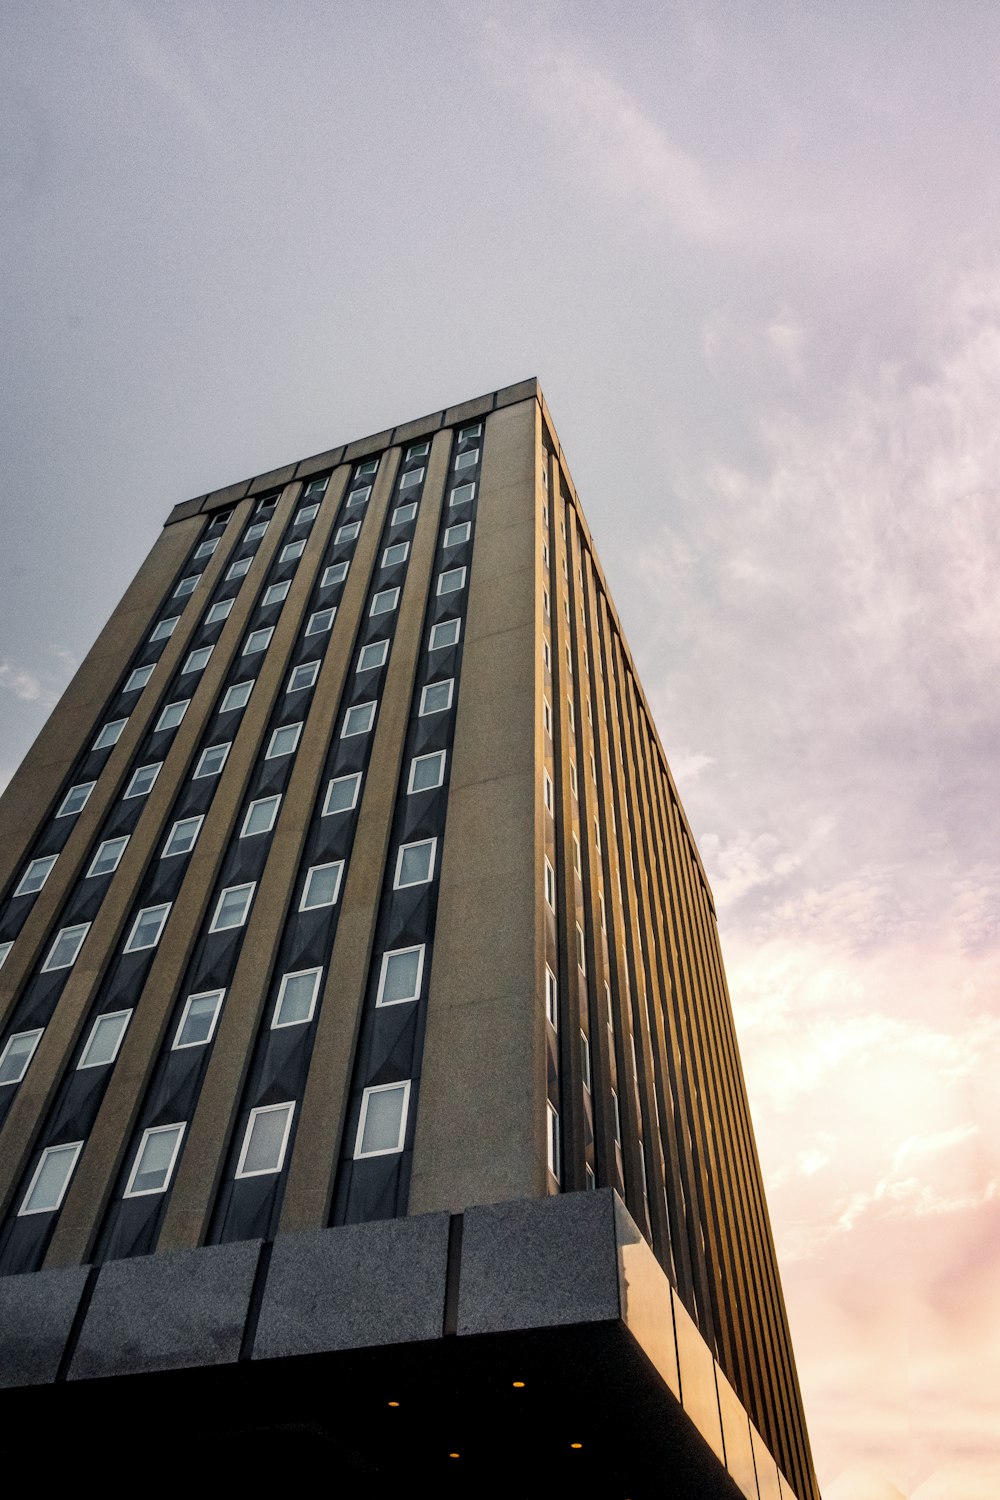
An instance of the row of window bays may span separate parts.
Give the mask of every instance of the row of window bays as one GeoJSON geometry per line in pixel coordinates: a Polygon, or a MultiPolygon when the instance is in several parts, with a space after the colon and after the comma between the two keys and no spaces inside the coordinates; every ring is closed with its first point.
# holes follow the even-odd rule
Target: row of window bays
{"type": "MultiPolygon", "coordinates": [[[[282,977],[272,1019],[273,1029],[297,1025],[312,1018],[321,968],[291,972],[282,977]]],[[[423,947],[412,946],[385,954],[377,1004],[401,1004],[416,997],[423,965],[423,947]]],[[[172,1045],[177,1049],[203,1045],[212,1038],[224,991],[209,990],[188,996],[172,1045]]],[[[116,1055],[131,1011],[110,1011],[99,1016],[79,1058],[80,1069],[108,1065],[116,1055]]],[[[465,584],[466,566],[448,567],[456,549],[469,541],[470,525],[449,515],[444,533],[442,565],[437,573],[436,594],[444,611],[465,584]]],[[[299,900],[299,911],[312,911],[337,902],[344,862],[333,860],[308,867],[299,900]]],[[[432,879],[437,840],[427,838],[400,847],[393,879],[398,890],[432,879]]],[[[225,932],[242,925],[250,908],[254,882],[222,889],[208,931],[225,932]]],[[[22,1213],[42,1212],[37,1204],[50,1201],[48,1184],[61,1167],[72,1166],[70,1143],[53,1147],[51,1164],[43,1157],[25,1196],[22,1213]]],[[[376,1119],[384,1124],[389,1110],[405,1096],[405,1090],[374,1088],[372,1110],[364,1106],[357,1148],[363,1155],[390,1148],[372,1142],[376,1119]]],[[[430,750],[411,759],[405,788],[409,797],[443,785],[446,751],[430,750]]],[[[156,946],[165,924],[169,903],[139,910],[125,943],[125,952],[138,952],[156,946]]],[[[326,788],[321,815],[324,819],[355,808],[362,773],[355,771],[331,778],[326,788]]],[[[240,839],[253,839],[273,828],[281,793],[250,798],[240,829],[240,839]]],[[[416,714],[422,719],[441,714],[452,705],[453,679],[440,677],[422,687],[416,714]]],[[[13,1040],[0,1063],[0,1083],[21,1077],[37,1037],[25,1032],[13,1040]]],[[[460,616],[444,617],[430,625],[428,654],[448,659],[459,640],[460,616]]],[[[416,506],[398,505],[388,523],[390,538],[381,558],[382,570],[404,564],[410,543],[391,540],[392,529],[412,521],[416,506]]],[[[375,701],[347,704],[340,733],[344,741],[367,734],[374,721],[375,701]]],[[[160,858],[191,852],[201,817],[175,820],[160,858]]],[[[386,663],[386,642],[362,640],[355,668],[355,682],[371,681],[373,669],[386,663]]],[[[302,724],[278,724],[270,736],[264,762],[293,754],[302,724]]],[[[164,1154],[168,1139],[179,1148],[180,1135],[173,1127],[156,1127],[149,1135],[148,1150],[164,1154]]],[[[69,932],[58,937],[47,962],[51,967],[70,958],[77,934],[69,932]]],[[[315,681],[314,671],[303,684],[303,663],[292,665],[286,691],[289,696],[315,681]]],[[[387,592],[375,587],[368,616],[376,635],[387,592]]],[[[256,1175],[257,1154],[248,1147],[248,1167],[241,1154],[237,1175],[256,1175]]],[[[461,484],[453,489],[452,503],[459,508],[471,497],[471,486],[461,484]]],[[[261,1110],[259,1130],[276,1130],[271,1106],[261,1110]]],[[[401,475],[400,490],[413,483],[412,470],[401,475]]],[[[157,1191],[129,1183],[128,1194],[157,1191]]],[[[137,1182],[146,1183],[146,1170],[137,1166],[137,1182]]],[[[316,633],[311,615],[303,638],[316,633]]],[[[114,851],[108,850],[94,857],[110,861],[114,851]]],[[[147,1148],[145,1134],[137,1163],[147,1148]]],[[[389,608],[398,601],[398,588],[389,608]]]]}

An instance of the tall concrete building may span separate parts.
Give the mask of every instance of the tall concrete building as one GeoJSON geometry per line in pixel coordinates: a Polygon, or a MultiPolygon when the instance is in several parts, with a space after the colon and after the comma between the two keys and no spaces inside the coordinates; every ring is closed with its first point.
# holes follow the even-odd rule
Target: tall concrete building
{"type": "Polygon", "coordinates": [[[818,1499],[717,936],[712,897],[539,386],[530,381],[179,504],[0,803],[0,1370],[7,1459],[45,1446],[47,1474],[77,1467],[113,1422],[116,1459],[198,1477],[210,1463],[231,1476],[315,1458],[346,1495],[388,1492],[415,1475],[453,1494],[546,1494],[562,1483],[588,1495],[818,1499]]]}

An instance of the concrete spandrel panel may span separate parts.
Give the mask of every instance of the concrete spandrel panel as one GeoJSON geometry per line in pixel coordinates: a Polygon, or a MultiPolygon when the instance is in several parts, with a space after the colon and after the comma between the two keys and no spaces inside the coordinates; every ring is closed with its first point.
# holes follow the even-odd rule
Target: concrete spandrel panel
{"type": "Polygon", "coordinates": [[[615,1212],[618,1252],[621,1317],[672,1392],[679,1399],[680,1385],[669,1281],[621,1200],[616,1197],[615,1212]]]}
{"type": "Polygon", "coordinates": [[[457,1333],[464,1335],[620,1319],[613,1193],[607,1189],[595,1192],[566,1194],[545,1199],[529,1199],[470,1208],[464,1216],[457,1333]]]}
{"type": "Polygon", "coordinates": [[[51,1383],[55,1379],[88,1277],[89,1266],[56,1269],[0,1278],[0,1389],[51,1383]]]}
{"type": "Polygon", "coordinates": [[[682,1406],[720,1460],[724,1462],[722,1431],[715,1375],[715,1359],[696,1325],[676,1294],[672,1290],[680,1378],[682,1406]]]}
{"type": "Polygon", "coordinates": [[[749,1417],[738,1396],[718,1364],[715,1370],[722,1424],[726,1466],[729,1473],[748,1500],[759,1500],[750,1430],[749,1417]]]}
{"type": "Polygon", "coordinates": [[[406,1218],[300,1232],[279,1237],[274,1243],[253,1350],[254,1360],[434,1339],[443,1334],[450,1215],[444,1212],[406,1218]]]}
{"type": "Polygon", "coordinates": [[[69,1380],[116,1376],[237,1362],[239,1356],[261,1242],[252,1241],[107,1262],[101,1269],[69,1371],[69,1380]]]}
{"type": "Polygon", "coordinates": [[[778,1468],[776,1462],[759,1432],[751,1422],[751,1440],[756,1471],[759,1500],[782,1500],[778,1468]]]}

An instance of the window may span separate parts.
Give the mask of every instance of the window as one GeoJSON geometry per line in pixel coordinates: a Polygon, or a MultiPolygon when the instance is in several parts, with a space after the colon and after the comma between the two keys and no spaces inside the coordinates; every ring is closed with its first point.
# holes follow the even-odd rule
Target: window
{"type": "Polygon", "coordinates": [[[621,1125],[619,1101],[617,1092],[612,1089],[611,1094],[613,1108],[614,1130],[615,1141],[617,1145],[621,1146],[621,1125]]]}
{"type": "Polygon", "coordinates": [[[38,1043],[43,1033],[43,1027],[11,1035],[0,1053],[0,1086],[18,1083],[24,1077],[38,1043]]]}
{"type": "Polygon", "coordinates": [[[210,658],[214,648],[211,644],[196,649],[190,652],[182,669],[184,673],[188,673],[203,670],[210,658]]]}
{"type": "Polygon", "coordinates": [[[443,783],[446,760],[446,751],[442,750],[415,757],[411,760],[408,785],[408,795],[440,787],[443,783]]]}
{"type": "Polygon", "coordinates": [[[401,477],[399,484],[400,491],[405,489],[414,487],[419,484],[423,479],[425,471],[422,466],[404,473],[401,477]]]}
{"type": "Polygon", "coordinates": [[[261,497],[258,501],[254,514],[261,517],[265,516],[270,517],[276,508],[279,497],[278,493],[273,495],[261,497]]]}
{"type": "Polygon", "coordinates": [[[344,524],[339,527],[335,535],[335,543],[341,543],[353,540],[358,536],[361,523],[358,521],[352,521],[344,524]]]}
{"type": "Polygon", "coordinates": [[[178,583],[174,591],[174,597],[184,597],[191,594],[197,585],[201,577],[200,573],[183,577],[178,583]]]}
{"type": "Polygon", "coordinates": [[[326,568],[321,579],[321,589],[341,583],[347,576],[349,565],[345,560],[331,565],[326,568]]]}
{"type": "Polygon", "coordinates": [[[148,794],[157,778],[162,762],[157,762],[138,767],[133,774],[123,795],[123,799],[127,799],[148,794]]]}
{"type": "Polygon", "coordinates": [[[602,851],[601,836],[599,820],[596,816],[594,819],[594,834],[596,850],[599,855],[602,851]]]}
{"type": "Polygon", "coordinates": [[[164,1192],[169,1183],[186,1127],[186,1122],[147,1128],[142,1136],[123,1196],[129,1198],[164,1192]]]}
{"type": "Polygon", "coordinates": [[[465,586],[467,570],[464,566],[459,568],[447,570],[439,576],[436,593],[440,596],[461,590],[465,586]]]}
{"type": "Polygon", "coordinates": [[[578,797],[578,786],[577,771],[575,763],[571,759],[569,767],[571,792],[574,798],[578,797]]]}
{"type": "Polygon", "coordinates": [[[578,875],[582,875],[581,847],[578,836],[574,833],[572,837],[574,869],[578,875]]]}
{"type": "Polygon", "coordinates": [[[321,967],[307,970],[287,973],[282,976],[271,1025],[275,1029],[310,1022],[313,1016],[322,974],[321,967]]]}
{"type": "Polygon", "coordinates": [[[570,730],[575,730],[575,714],[574,703],[572,697],[567,697],[568,713],[568,722],[570,730]]]}
{"type": "Polygon", "coordinates": [[[597,771],[595,758],[592,752],[590,755],[590,765],[592,780],[596,782],[597,778],[597,771]]]}
{"type": "Polygon", "coordinates": [[[305,911],[334,905],[338,899],[345,861],[339,860],[312,867],[308,870],[299,909],[305,911]]]}
{"type": "Polygon", "coordinates": [[[560,1136],[559,1115],[551,1103],[547,1101],[547,1154],[548,1168],[557,1183],[560,1178],[560,1136]]]}
{"type": "Polygon", "coordinates": [[[393,611],[396,608],[401,590],[397,586],[386,590],[375,592],[370,611],[370,616],[376,616],[393,611]]]}
{"type": "Polygon", "coordinates": [[[286,691],[289,693],[309,688],[314,685],[318,676],[320,665],[318,659],[296,666],[290,675],[286,691]]]}
{"type": "Polygon", "coordinates": [[[548,966],[546,966],[545,977],[545,1003],[547,1020],[554,1030],[558,1030],[558,989],[556,977],[548,966]]]}
{"type": "Polygon", "coordinates": [[[375,475],[378,465],[378,459],[370,459],[359,465],[355,472],[355,479],[362,477],[369,477],[375,475]]]}
{"type": "Polygon", "coordinates": [[[92,746],[92,751],[98,751],[115,745],[120,737],[127,722],[126,718],[105,723],[92,746]]]}
{"type": "Polygon", "coordinates": [[[376,1006],[386,1006],[418,1000],[420,992],[425,950],[424,944],[385,952],[382,957],[376,1002],[376,1006]]]}
{"type": "Polygon", "coordinates": [[[429,643],[429,650],[440,649],[456,645],[460,637],[461,619],[456,618],[441,622],[432,626],[429,643]]]}
{"type": "Polygon", "coordinates": [[[429,455],[430,445],[429,441],[423,441],[412,445],[407,451],[406,456],[407,461],[429,455]]]}
{"type": "Polygon", "coordinates": [[[294,519],[293,525],[300,525],[309,523],[313,521],[318,513],[319,507],[318,502],[301,507],[297,513],[294,519]]]}
{"type": "Polygon", "coordinates": [[[2,968],[14,946],[13,939],[0,944],[0,968],[2,968]]]}
{"type": "Polygon", "coordinates": [[[553,812],[553,785],[551,777],[547,771],[543,771],[543,787],[544,803],[546,808],[550,813],[553,812]]]}
{"type": "Polygon", "coordinates": [[[391,525],[396,526],[408,523],[414,518],[417,512],[417,502],[408,502],[397,507],[393,512],[391,520],[391,525]]]}
{"type": "Polygon", "coordinates": [[[349,707],[346,715],[340,737],[345,738],[366,733],[371,729],[374,720],[377,704],[375,700],[349,707]]]}
{"type": "Polygon", "coordinates": [[[242,654],[247,655],[254,654],[264,651],[267,647],[273,634],[273,627],[268,627],[254,630],[247,637],[242,654]]]}
{"type": "Polygon", "coordinates": [[[425,716],[450,709],[453,695],[454,679],[447,679],[442,681],[426,684],[422,690],[419,711],[419,716],[425,716]]]}
{"type": "Polygon", "coordinates": [[[471,522],[465,521],[448,527],[445,532],[444,539],[444,547],[449,548],[463,544],[468,541],[471,535],[471,522]]]}
{"type": "Polygon", "coordinates": [[[227,581],[235,580],[244,577],[248,572],[252,562],[252,558],[246,557],[233,562],[227,571],[225,577],[227,581]]]}
{"type": "Polygon", "coordinates": [[[126,693],[136,691],[144,687],[149,680],[154,670],[154,663],[133,669],[121,690],[126,693]]]}
{"type": "Polygon", "coordinates": [[[352,809],[356,806],[361,780],[361,772],[332,779],[328,784],[323,809],[323,816],[329,815],[352,809]]]}
{"type": "Polygon", "coordinates": [[[547,618],[550,614],[550,597],[547,590],[543,590],[543,607],[544,613],[547,618]]]}
{"type": "Polygon", "coordinates": [[[116,1058],[132,1013],[131,1009],[100,1015],[93,1026],[77,1066],[78,1070],[111,1064],[116,1058]]]}
{"type": "Polygon", "coordinates": [[[576,926],[576,937],[577,957],[578,965],[582,973],[586,974],[586,963],[584,934],[582,929],[578,923],[576,926]]]}
{"type": "Polygon", "coordinates": [[[179,700],[165,706],[155,726],[154,732],[172,729],[178,726],[182,721],[190,700],[179,700]]]}
{"type": "Polygon", "coordinates": [[[371,485],[353,490],[349,494],[346,501],[346,508],[355,508],[364,505],[371,495],[371,485]]]}
{"type": "Polygon", "coordinates": [[[581,1063],[582,1079],[585,1089],[589,1092],[592,1087],[591,1060],[589,1039],[586,1033],[581,1029],[580,1035],[581,1051],[581,1063]]]}
{"type": "Polygon", "coordinates": [[[242,927],[246,922],[255,889],[256,881],[228,888],[221,892],[209,930],[213,933],[242,927]]]}
{"type": "Polygon", "coordinates": [[[428,882],[433,878],[436,854],[436,837],[400,846],[398,851],[394,882],[394,888],[401,889],[428,882]]]}
{"type": "Polygon", "coordinates": [[[294,1101],[253,1109],[250,1113],[235,1175],[241,1178],[278,1172],[282,1167],[295,1106],[294,1101]]]}
{"type": "Polygon", "coordinates": [[[555,910],[555,883],[553,867],[547,858],[545,864],[544,880],[545,896],[546,902],[553,911],[555,910]]]}
{"type": "Polygon", "coordinates": [[[210,626],[226,619],[233,608],[234,600],[233,598],[219,600],[210,607],[205,616],[203,622],[205,626],[210,626]]]}
{"type": "Polygon", "coordinates": [[[166,639],[170,637],[178,621],[179,617],[171,617],[159,621],[154,628],[149,638],[150,642],[154,642],[166,639]]]}
{"type": "Polygon", "coordinates": [[[95,854],[87,874],[87,878],[106,875],[117,869],[130,837],[126,835],[103,841],[99,846],[95,854]]]}
{"type": "Polygon", "coordinates": [[[600,914],[600,923],[602,932],[607,933],[605,900],[603,891],[598,892],[598,898],[600,914]]]}
{"type": "Polygon", "coordinates": [[[60,1207],[71,1176],[84,1143],[78,1141],[49,1147],[44,1150],[32,1177],[17,1216],[53,1211],[60,1207]]]}
{"type": "Polygon", "coordinates": [[[269,524],[267,520],[256,522],[249,527],[244,536],[244,543],[248,543],[257,541],[265,535],[269,524]]]}
{"type": "Polygon", "coordinates": [[[96,783],[93,781],[77,784],[68,790],[56,814],[59,817],[75,815],[80,812],[85,805],[96,783]]]}
{"type": "Polygon", "coordinates": [[[473,467],[478,463],[479,455],[479,449],[475,448],[459,453],[455,460],[454,468],[457,470],[473,467]]]}
{"type": "Polygon", "coordinates": [[[586,1191],[592,1191],[596,1189],[596,1177],[592,1167],[589,1163],[585,1163],[585,1175],[586,1191]]]}
{"type": "Polygon", "coordinates": [[[275,823],[281,800],[281,795],[274,795],[252,801],[247,810],[239,837],[243,838],[270,832],[275,823]]]}
{"type": "Polygon", "coordinates": [[[382,559],[382,568],[389,568],[405,562],[409,551],[409,541],[405,541],[392,544],[384,549],[382,559]]]}
{"type": "Polygon", "coordinates": [[[185,1003],[172,1046],[172,1050],[179,1050],[190,1047],[204,1045],[210,1041],[214,1033],[225,992],[221,989],[189,995],[185,1003]]]}
{"type": "Polygon", "coordinates": [[[476,486],[474,482],[468,482],[456,486],[452,492],[449,503],[452,507],[472,502],[476,492],[476,486]]]}
{"type": "Polygon", "coordinates": [[[279,556],[279,564],[283,564],[298,559],[303,553],[305,546],[305,540],[301,539],[287,543],[283,548],[279,556]]]}
{"type": "Polygon", "coordinates": [[[552,722],[551,707],[547,699],[543,699],[543,721],[545,733],[550,736],[552,735],[552,722]]]}
{"type": "Polygon", "coordinates": [[[389,646],[388,640],[381,640],[364,645],[359,654],[356,671],[360,673],[380,667],[384,664],[387,658],[389,646]]]}
{"type": "Polygon", "coordinates": [[[396,1153],[403,1149],[410,1088],[410,1080],[404,1082],[370,1087],[364,1090],[354,1153],[355,1159],[396,1153]]]}
{"type": "Polygon", "coordinates": [[[290,588],[290,581],[286,580],[272,584],[266,589],[261,602],[261,607],[265,608],[281,602],[286,598],[290,588]]]}
{"type": "Polygon", "coordinates": [[[147,950],[157,946],[171,908],[171,903],[162,903],[139,911],[123,951],[127,953],[147,950]]]}
{"type": "Polygon", "coordinates": [[[37,893],[44,885],[58,857],[57,853],[37,858],[31,860],[14,891],[14,896],[37,893]]]}
{"type": "Polygon", "coordinates": [[[303,723],[299,722],[294,724],[282,726],[274,730],[269,743],[265,758],[270,759],[293,753],[298,745],[303,723]]]}
{"type": "Polygon", "coordinates": [[[64,928],[59,931],[42,966],[44,972],[69,968],[75,962],[91,924],[89,922],[64,928]]]}
{"type": "Polygon", "coordinates": [[[336,613],[336,607],[329,607],[315,612],[310,616],[305,633],[308,636],[326,632],[331,629],[336,613]]]}
{"type": "Polygon", "coordinates": [[[323,475],[310,480],[306,486],[304,492],[304,496],[320,495],[324,494],[327,488],[329,480],[329,475],[323,475]]]}
{"type": "Polygon", "coordinates": [[[226,691],[220,704],[219,713],[228,712],[243,708],[248,701],[255,681],[251,679],[231,685],[226,691]]]}
{"type": "Polygon", "coordinates": [[[211,556],[218,546],[218,538],[203,541],[193,554],[195,559],[211,556]]]}
{"type": "Polygon", "coordinates": [[[170,832],[161,857],[167,857],[180,854],[186,854],[190,852],[195,843],[203,821],[203,816],[194,816],[175,821],[170,832]]]}
{"type": "Polygon", "coordinates": [[[471,440],[479,437],[482,432],[482,423],[480,422],[465,427],[459,430],[458,435],[458,442],[460,443],[467,440],[471,440]]]}

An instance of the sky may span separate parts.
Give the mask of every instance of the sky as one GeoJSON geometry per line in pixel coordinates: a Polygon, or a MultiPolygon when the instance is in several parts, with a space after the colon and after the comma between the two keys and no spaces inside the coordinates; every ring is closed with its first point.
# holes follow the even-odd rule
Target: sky
{"type": "Polygon", "coordinates": [[[3,549],[0,553],[0,785],[9,778],[177,501],[534,374],[540,377],[717,898],[720,929],[817,1469],[825,1500],[993,1500],[1000,1491],[1000,1090],[1000,801],[995,792],[1000,680],[1000,7],[974,2],[517,3],[104,0],[0,3],[0,308],[3,549]]]}

